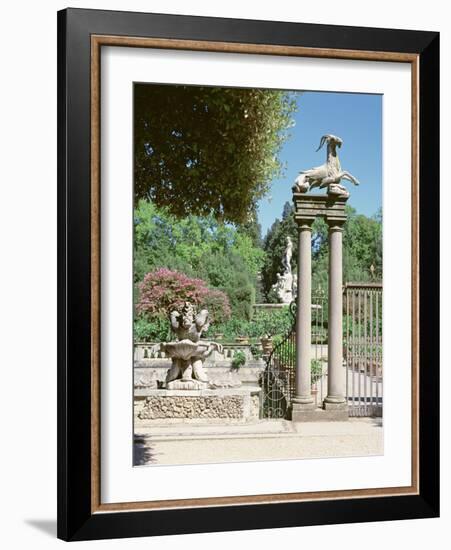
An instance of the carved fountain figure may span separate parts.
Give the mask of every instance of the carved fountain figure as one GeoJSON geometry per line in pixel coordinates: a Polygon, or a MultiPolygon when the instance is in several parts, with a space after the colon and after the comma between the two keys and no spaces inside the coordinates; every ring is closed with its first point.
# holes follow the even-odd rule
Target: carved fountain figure
{"type": "Polygon", "coordinates": [[[349,197],[349,192],[344,185],[340,184],[342,179],[350,180],[354,185],[359,185],[359,181],[349,172],[342,170],[337,151],[337,147],[340,148],[343,143],[342,139],[331,134],[327,134],[322,136],[318,150],[327,142],[327,152],[326,163],[320,166],[307,170],[303,170],[296,179],[292,191],[304,193],[316,187],[321,189],[327,187],[327,192],[330,197],[349,197]]]}
{"type": "Polygon", "coordinates": [[[179,310],[173,310],[170,314],[171,327],[178,338],[174,341],[157,344],[158,349],[162,351],[172,359],[172,365],[167,374],[165,383],[167,389],[185,389],[190,390],[205,389],[209,387],[208,378],[203,368],[203,361],[215,350],[222,354],[222,346],[218,343],[201,340],[201,335],[209,328],[209,310],[203,309],[197,314],[192,304],[186,301],[179,310]]]}

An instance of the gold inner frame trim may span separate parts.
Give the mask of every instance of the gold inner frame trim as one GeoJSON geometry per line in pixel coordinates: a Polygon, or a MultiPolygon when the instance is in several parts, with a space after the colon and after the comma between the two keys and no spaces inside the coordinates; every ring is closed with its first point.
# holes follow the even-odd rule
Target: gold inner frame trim
{"type": "Polygon", "coordinates": [[[419,55],[407,53],[333,49],[257,44],[101,35],[91,35],[91,284],[91,513],[98,513],[140,510],[157,510],[179,508],[197,508],[217,506],[298,502],[410,495],[419,495],[419,290],[419,55]],[[101,503],[100,472],[100,256],[100,203],[101,197],[100,150],[100,52],[102,46],[130,47],[271,55],[409,63],[411,67],[411,114],[412,188],[411,193],[412,225],[411,229],[412,241],[412,386],[411,390],[412,406],[412,450],[411,455],[412,475],[411,486],[310,492],[200,498],[135,502],[101,503]]]}

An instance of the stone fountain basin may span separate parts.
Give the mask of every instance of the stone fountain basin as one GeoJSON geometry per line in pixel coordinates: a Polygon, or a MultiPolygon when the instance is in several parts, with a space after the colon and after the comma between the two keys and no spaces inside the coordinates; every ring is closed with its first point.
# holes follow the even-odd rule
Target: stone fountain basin
{"type": "Polygon", "coordinates": [[[173,358],[177,358],[185,360],[189,360],[193,357],[204,357],[208,352],[210,347],[209,343],[192,342],[191,340],[186,339],[182,341],[162,343],[161,348],[168,357],[173,358]]]}

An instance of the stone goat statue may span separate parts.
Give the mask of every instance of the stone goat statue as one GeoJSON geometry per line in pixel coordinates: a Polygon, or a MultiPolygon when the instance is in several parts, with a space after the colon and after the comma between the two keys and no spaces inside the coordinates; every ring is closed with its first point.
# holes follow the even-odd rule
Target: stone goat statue
{"type": "Polygon", "coordinates": [[[320,144],[317,150],[318,152],[326,142],[327,144],[327,156],[326,163],[320,166],[307,170],[301,171],[294,184],[293,191],[305,193],[310,190],[316,187],[321,189],[327,186],[329,195],[348,197],[350,192],[340,183],[342,178],[350,181],[355,185],[359,185],[359,181],[349,172],[342,170],[337,152],[337,147],[341,147],[344,141],[340,138],[331,134],[327,134],[322,136],[320,144]]]}

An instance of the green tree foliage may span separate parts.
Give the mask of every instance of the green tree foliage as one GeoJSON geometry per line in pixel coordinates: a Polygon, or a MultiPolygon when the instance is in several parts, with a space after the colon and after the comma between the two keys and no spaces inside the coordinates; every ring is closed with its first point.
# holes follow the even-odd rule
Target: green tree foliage
{"type": "Polygon", "coordinates": [[[273,178],[280,176],[282,168],[277,155],[287,135],[286,131],[292,124],[292,114],[296,107],[295,94],[276,90],[270,90],[143,84],[137,84],[134,88],[135,197],[137,202],[140,198],[150,198],[158,207],[166,207],[169,212],[181,218],[188,213],[205,216],[213,215],[215,219],[245,224],[255,212],[255,203],[266,194],[273,178]]]}
{"type": "Polygon", "coordinates": [[[278,335],[282,336],[288,333],[292,327],[294,319],[287,306],[273,311],[257,310],[251,320],[239,319],[233,317],[229,320],[221,324],[216,324],[211,327],[207,333],[208,337],[214,338],[214,334],[221,333],[223,336],[223,341],[228,342],[233,342],[239,336],[247,336],[257,343],[264,336],[268,336],[272,337],[278,335]]]}
{"type": "Polygon", "coordinates": [[[348,219],[344,228],[343,244],[344,254],[344,281],[363,282],[380,281],[382,278],[382,215],[380,210],[376,215],[370,218],[360,214],[357,214],[355,209],[349,206],[347,208],[348,219]]]}
{"type": "Polygon", "coordinates": [[[158,208],[150,201],[140,200],[136,208],[134,216],[135,228],[135,239],[134,270],[136,283],[142,281],[146,273],[162,268],[179,271],[190,277],[195,277],[204,280],[208,286],[222,291],[227,294],[234,315],[241,319],[250,319],[255,296],[256,281],[264,258],[264,251],[253,244],[252,238],[245,229],[238,228],[232,225],[219,222],[211,215],[204,217],[190,215],[181,219],[170,214],[167,208],[158,208]]]}
{"type": "MultiPolygon", "coordinates": [[[[382,277],[382,221],[380,213],[370,218],[356,212],[352,206],[346,206],[347,220],[344,226],[343,239],[343,282],[362,282],[381,281],[382,277]]],[[[313,254],[312,258],[313,288],[327,291],[328,277],[328,249],[327,224],[322,220],[316,220],[313,226],[313,254]]]]}
{"type": "Polygon", "coordinates": [[[249,216],[247,222],[243,223],[238,226],[242,233],[250,237],[254,246],[259,248],[263,248],[263,241],[261,233],[261,226],[258,220],[258,213],[257,209],[254,205],[249,216]]]}
{"type": "Polygon", "coordinates": [[[134,334],[135,342],[160,342],[169,341],[171,338],[171,330],[170,323],[168,318],[155,316],[152,318],[143,315],[135,317],[134,322],[134,334]]]}

